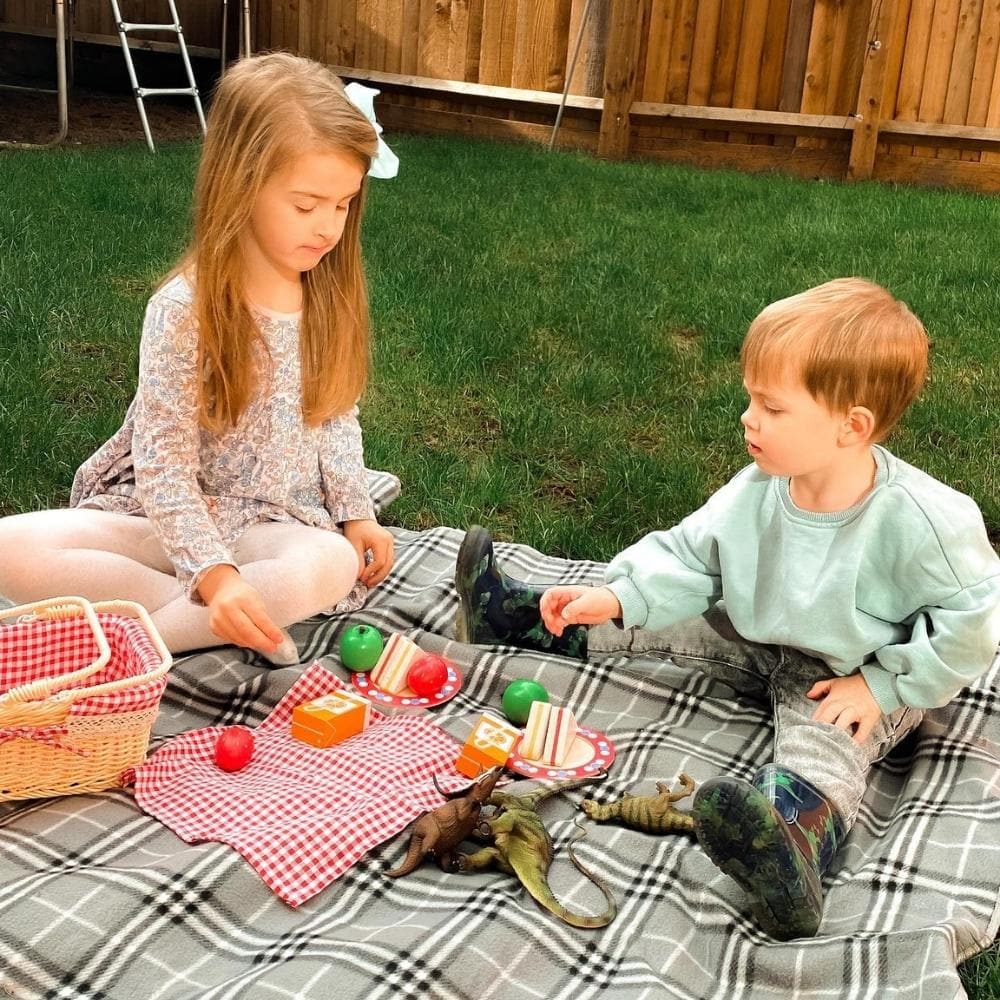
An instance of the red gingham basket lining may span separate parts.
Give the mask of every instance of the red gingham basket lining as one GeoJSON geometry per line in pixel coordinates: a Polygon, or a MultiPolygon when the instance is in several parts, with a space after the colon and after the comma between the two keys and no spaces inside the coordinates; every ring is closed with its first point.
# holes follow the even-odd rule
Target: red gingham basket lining
{"type": "MultiPolygon", "coordinates": [[[[56,677],[85,667],[98,657],[98,647],[89,626],[82,617],[51,621],[40,621],[0,625],[0,693],[39,679],[56,677]]],[[[131,677],[140,677],[159,666],[161,659],[141,622],[125,616],[102,613],[97,616],[107,638],[112,653],[109,662],[97,673],[80,683],[87,687],[131,677]]],[[[165,676],[118,692],[83,699],[73,704],[71,715],[94,715],[139,710],[154,706],[161,696],[166,680],[165,676]]]]}

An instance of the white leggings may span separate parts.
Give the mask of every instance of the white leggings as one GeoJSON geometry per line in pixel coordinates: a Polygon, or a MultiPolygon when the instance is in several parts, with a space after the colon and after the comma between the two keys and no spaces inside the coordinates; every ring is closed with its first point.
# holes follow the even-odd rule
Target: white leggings
{"type": "MultiPolygon", "coordinates": [[[[167,647],[174,653],[224,644],[208,625],[208,610],[188,600],[147,518],[88,508],[73,508],[26,513],[0,519],[0,594],[20,605],[56,596],[75,595],[94,601],[125,599],[141,603],[149,612],[167,647]]],[[[339,533],[298,523],[264,522],[249,526],[232,549],[242,577],[259,591],[270,616],[281,629],[330,607],[350,593],[359,573],[358,556],[349,542],[339,533]]]]}

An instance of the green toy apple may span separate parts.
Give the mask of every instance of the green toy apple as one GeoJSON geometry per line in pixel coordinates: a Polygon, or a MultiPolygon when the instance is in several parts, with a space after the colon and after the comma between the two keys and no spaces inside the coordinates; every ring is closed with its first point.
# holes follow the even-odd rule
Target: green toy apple
{"type": "Polygon", "coordinates": [[[345,668],[358,673],[370,671],[377,663],[382,653],[384,644],[382,635],[375,627],[365,624],[357,624],[347,629],[342,636],[340,642],[340,655],[345,668]]]}
{"type": "Polygon", "coordinates": [[[515,680],[508,684],[503,693],[501,702],[503,711],[509,720],[516,725],[526,724],[530,711],[531,704],[535,701],[549,702],[549,695],[545,688],[536,681],[525,678],[515,680]]]}

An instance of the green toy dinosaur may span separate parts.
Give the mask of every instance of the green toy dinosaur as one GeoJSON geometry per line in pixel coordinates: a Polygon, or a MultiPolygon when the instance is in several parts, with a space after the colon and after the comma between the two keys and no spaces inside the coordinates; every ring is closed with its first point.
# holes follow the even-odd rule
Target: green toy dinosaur
{"type": "Polygon", "coordinates": [[[471,854],[459,854],[459,869],[466,872],[485,870],[494,865],[502,871],[515,876],[538,904],[566,923],[579,928],[600,928],[610,923],[617,914],[617,905],[607,886],[581,864],[568,845],[569,855],[575,866],[602,891],[609,904],[604,914],[592,916],[575,913],[560,904],[548,885],[547,876],[553,857],[553,843],[537,811],[537,806],[543,801],[563,791],[592,782],[595,778],[588,777],[554,784],[521,796],[494,791],[487,803],[497,810],[492,816],[481,818],[479,826],[481,835],[491,838],[494,843],[471,854]]]}
{"type": "Polygon", "coordinates": [[[691,795],[695,788],[695,783],[686,773],[679,776],[681,787],[680,791],[673,791],[661,781],[656,783],[658,795],[652,796],[633,796],[626,793],[621,799],[603,805],[591,799],[584,799],[579,807],[591,818],[597,821],[616,820],[629,828],[652,834],[694,833],[694,821],[691,815],[674,807],[673,803],[691,795]]]}

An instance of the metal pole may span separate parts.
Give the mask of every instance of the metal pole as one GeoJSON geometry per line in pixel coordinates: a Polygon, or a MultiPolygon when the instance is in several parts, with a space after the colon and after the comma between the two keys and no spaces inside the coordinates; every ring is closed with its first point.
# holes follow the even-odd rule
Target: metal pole
{"type": "Polygon", "coordinates": [[[561,120],[579,53],[591,6],[593,0],[587,0],[583,11],[573,52],[566,74],[566,80],[556,118],[552,131],[548,148],[550,152],[554,147],[561,120]]]}

